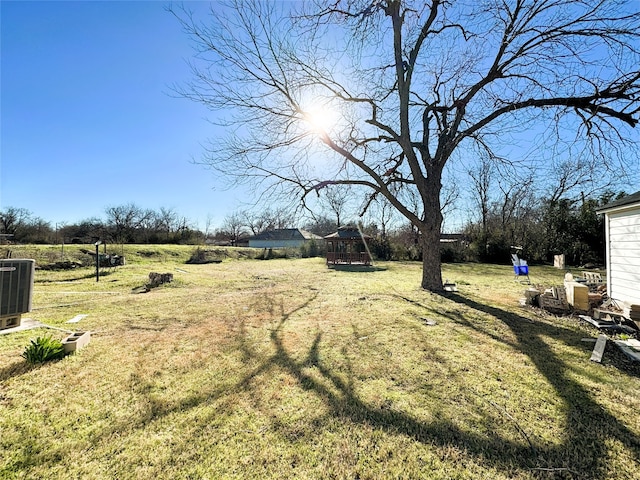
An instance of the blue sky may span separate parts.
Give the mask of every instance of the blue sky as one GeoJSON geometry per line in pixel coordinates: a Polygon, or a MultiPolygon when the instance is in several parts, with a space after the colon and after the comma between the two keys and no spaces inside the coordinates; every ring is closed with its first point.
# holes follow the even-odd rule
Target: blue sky
{"type": "MultiPolygon", "coordinates": [[[[71,223],[93,217],[105,217],[105,207],[134,203],[143,208],[171,208],[204,230],[208,216],[214,228],[220,226],[225,216],[247,205],[241,202],[249,199],[246,192],[224,189],[224,182],[211,171],[192,162],[201,158],[204,144],[222,134],[206,119],[212,116],[203,106],[172,94],[171,85],[186,83],[192,76],[186,60],[193,56],[190,40],[174,17],[165,10],[166,1],[125,1],[41,2],[0,0],[1,35],[0,150],[0,209],[11,207],[25,208],[52,224],[71,223]]],[[[201,14],[210,6],[207,2],[188,2],[188,7],[201,14]]],[[[453,223],[466,221],[467,209],[457,215],[453,223]]],[[[629,192],[635,191],[635,185],[621,187],[629,192]]],[[[637,152],[629,152],[629,158],[637,159],[637,152]]]]}
{"type": "MultiPolygon", "coordinates": [[[[191,76],[186,61],[192,54],[189,40],[174,17],[165,10],[165,2],[39,2],[3,0],[0,4],[1,24],[1,101],[0,210],[10,206],[24,208],[47,221],[70,223],[91,217],[104,217],[105,207],[134,203],[143,208],[172,208],[204,229],[207,216],[218,226],[225,215],[236,209],[243,195],[236,191],[226,191],[210,170],[193,163],[202,153],[201,143],[216,135],[214,127],[204,119],[211,115],[200,105],[172,94],[171,85],[187,81],[191,76]]],[[[191,5],[204,8],[206,4],[191,5]]]]}

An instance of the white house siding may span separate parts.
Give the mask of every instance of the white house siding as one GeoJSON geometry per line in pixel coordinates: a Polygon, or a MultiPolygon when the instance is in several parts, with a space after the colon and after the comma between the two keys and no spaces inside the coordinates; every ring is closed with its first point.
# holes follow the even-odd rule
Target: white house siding
{"type": "Polygon", "coordinates": [[[295,240],[255,240],[249,239],[249,247],[260,248],[299,248],[305,243],[305,239],[295,240]]]}
{"type": "Polygon", "coordinates": [[[640,304],[640,205],[633,208],[616,212],[609,212],[606,217],[607,226],[606,233],[608,262],[607,278],[609,289],[609,294],[612,299],[624,301],[633,304],[640,304]]]}

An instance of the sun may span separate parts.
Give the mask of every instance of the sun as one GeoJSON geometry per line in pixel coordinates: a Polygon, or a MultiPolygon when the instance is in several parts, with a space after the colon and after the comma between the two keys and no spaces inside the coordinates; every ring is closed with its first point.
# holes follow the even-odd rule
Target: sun
{"type": "Polygon", "coordinates": [[[326,106],[318,104],[314,104],[304,110],[303,117],[308,126],[309,129],[316,133],[323,134],[328,134],[336,124],[338,119],[336,112],[326,106]]]}

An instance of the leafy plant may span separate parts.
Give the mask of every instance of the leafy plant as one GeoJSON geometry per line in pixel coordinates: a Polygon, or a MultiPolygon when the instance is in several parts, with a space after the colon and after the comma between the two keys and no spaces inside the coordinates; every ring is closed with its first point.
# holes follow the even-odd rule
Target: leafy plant
{"type": "Polygon", "coordinates": [[[40,363],[51,360],[60,359],[65,356],[64,346],[63,346],[62,342],[49,336],[44,336],[31,340],[31,342],[25,349],[22,355],[28,363],[40,363]]]}

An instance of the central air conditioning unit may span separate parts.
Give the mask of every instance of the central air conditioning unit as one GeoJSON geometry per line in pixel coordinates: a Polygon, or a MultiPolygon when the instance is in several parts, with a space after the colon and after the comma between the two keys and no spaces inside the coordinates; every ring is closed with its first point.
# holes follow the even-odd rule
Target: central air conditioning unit
{"type": "Polygon", "coordinates": [[[0,329],[12,328],[20,325],[21,314],[31,311],[35,268],[35,261],[31,259],[17,259],[15,260],[0,260],[0,329]]]}

